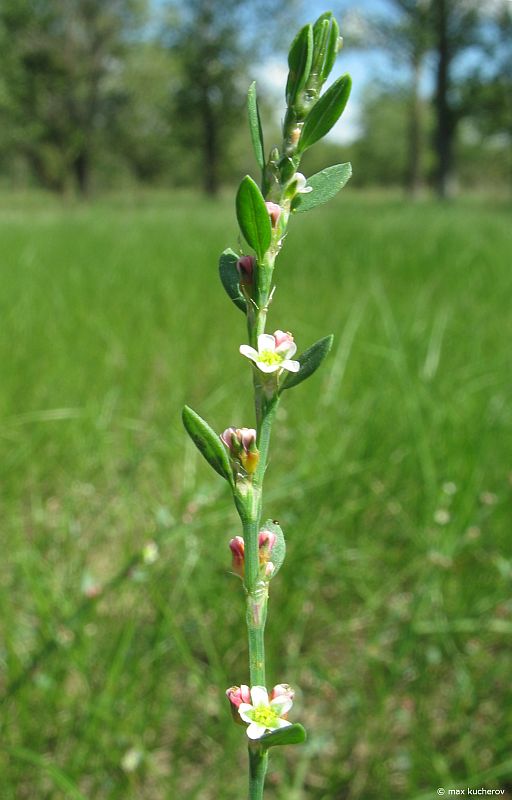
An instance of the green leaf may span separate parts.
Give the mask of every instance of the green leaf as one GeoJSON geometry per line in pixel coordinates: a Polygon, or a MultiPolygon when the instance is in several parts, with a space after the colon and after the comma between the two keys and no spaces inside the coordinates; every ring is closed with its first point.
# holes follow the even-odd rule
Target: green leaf
{"type": "Polygon", "coordinates": [[[308,179],[306,185],[312,188],[311,192],[296,195],[292,203],[292,211],[297,212],[304,212],[324,203],[331,199],[345,186],[352,174],[352,170],[351,163],[347,163],[334,165],[325,169],[320,172],[315,174],[308,179]]]}
{"type": "Polygon", "coordinates": [[[239,284],[240,276],[236,267],[238,256],[234,251],[228,248],[221,255],[219,261],[219,273],[222,284],[230,298],[241,311],[246,312],[246,301],[240,291],[239,284]]]}
{"type": "Polygon", "coordinates": [[[239,186],[236,198],[236,210],[238,222],[243,235],[250,246],[256,251],[259,263],[270,245],[272,232],[270,219],[263,196],[257,185],[251,177],[246,175],[239,186]]]}
{"type": "Polygon", "coordinates": [[[298,149],[302,152],[314,144],[329,132],[341,116],[349,98],[351,87],[351,79],[348,74],[338,78],[320,98],[308,114],[304,123],[298,149]]]}
{"type": "Polygon", "coordinates": [[[275,521],[269,519],[261,526],[260,531],[268,531],[276,535],[276,540],[270,554],[270,560],[274,566],[274,570],[272,574],[273,579],[281,567],[284,561],[286,552],[286,545],[283,532],[279,524],[275,521]]]}
{"type": "Polygon", "coordinates": [[[182,413],[183,423],[190,437],[200,452],[212,467],[233,486],[233,476],[227,452],[219,437],[205,421],[195,412],[190,407],[185,406],[182,413]]]}
{"type": "Polygon", "coordinates": [[[309,76],[311,68],[314,47],[313,40],[313,30],[310,23],[301,29],[293,41],[289,51],[288,60],[289,71],[286,88],[286,98],[288,106],[292,106],[300,91],[304,88],[309,76]]]}
{"type": "Polygon", "coordinates": [[[248,115],[250,132],[254,152],[259,168],[263,171],[265,166],[264,143],[263,134],[256,93],[256,82],[253,82],[250,86],[248,91],[247,102],[248,115]]]}
{"type": "Polygon", "coordinates": [[[330,25],[329,36],[327,44],[325,59],[321,75],[322,83],[324,83],[327,79],[332,70],[339,48],[339,26],[336,19],[331,14],[330,21],[330,25]]]}
{"type": "Polygon", "coordinates": [[[300,370],[295,373],[288,373],[287,377],[280,388],[280,392],[298,385],[316,371],[331,349],[333,341],[333,335],[329,335],[321,339],[314,344],[297,358],[300,364],[300,370]]]}
{"type": "Polygon", "coordinates": [[[274,746],[293,744],[299,744],[304,743],[307,739],[307,735],[303,726],[299,723],[296,723],[289,726],[282,728],[276,730],[263,736],[257,740],[265,749],[274,746]]]}

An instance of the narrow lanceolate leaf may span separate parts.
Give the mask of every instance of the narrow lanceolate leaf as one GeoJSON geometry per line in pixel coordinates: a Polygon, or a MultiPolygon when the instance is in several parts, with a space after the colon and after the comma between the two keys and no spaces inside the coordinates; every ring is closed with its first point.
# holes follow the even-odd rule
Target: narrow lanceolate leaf
{"type": "Polygon", "coordinates": [[[299,372],[294,373],[289,372],[281,387],[280,391],[291,388],[299,384],[315,372],[323,361],[332,347],[333,339],[333,334],[321,339],[314,344],[297,358],[300,364],[299,372]]]}
{"type": "Polygon", "coordinates": [[[293,744],[300,744],[305,742],[307,738],[306,732],[303,726],[299,722],[291,725],[274,731],[265,735],[258,739],[258,743],[262,745],[266,749],[273,746],[293,744]]]}
{"type": "Polygon", "coordinates": [[[256,84],[254,81],[250,86],[248,91],[247,102],[248,115],[250,132],[254,152],[259,168],[263,171],[265,166],[264,143],[263,134],[256,93],[256,84]]]}
{"type": "Polygon", "coordinates": [[[286,546],[284,536],[280,525],[275,521],[268,519],[261,527],[261,532],[268,531],[275,534],[276,539],[270,553],[270,560],[274,566],[272,577],[273,579],[281,567],[284,561],[286,552],[286,546]]]}
{"type": "Polygon", "coordinates": [[[221,281],[228,295],[237,307],[245,313],[246,311],[246,300],[241,294],[239,286],[240,276],[236,266],[238,259],[237,253],[230,249],[226,249],[221,255],[219,261],[219,273],[221,281]]]}
{"type": "Polygon", "coordinates": [[[330,23],[330,27],[324,64],[321,76],[322,83],[326,81],[333,67],[339,48],[339,26],[335,18],[331,14],[330,23]]]}
{"type": "Polygon", "coordinates": [[[182,413],[182,417],[184,425],[190,437],[198,449],[211,466],[223,477],[233,485],[233,477],[231,468],[226,450],[219,437],[205,421],[195,412],[190,407],[185,406],[182,413]]]}
{"type": "Polygon", "coordinates": [[[345,186],[352,174],[352,170],[351,163],[347,163],[334,165],[325,169],[320,172],[313,175],[307,181],[306,186],[311,187],[312,191],[305,193],[296,194],[292,204],[292,211],[299,212],[304,212],[324,203],[331,199],[345,186]]]}
{"type": "Polygon", "coordinates": [[[243,235],[248,243],[256,252],[259,261],[261,261],[271,242],[271,235],[272,231],[270,219],[263,196],[257,185],[251,177],[247,175],[242,181],[239,187],[236,198],[236,210],[238,222],[243,235]]]}
{"type": "Polygon", "coordinates": [[[351,77],[347,74],[337,79],[320,98],[310,111],[304,123],[298,149],[302,152],[314,144],[329,132],[341,116],[349,98],[351,87],[351,77]]]}
{"type": "Polygon", "coordinates": [[[288,61],[289,71],[286,88],[286,98],[288,106],[293,105],[294,101],[299,93],[304,87],[308,79],[310,73],[313,55],[314,46],[313,41],[313,30],[310,23],[301,29],[292,43],[288,57],[288,61]]]}

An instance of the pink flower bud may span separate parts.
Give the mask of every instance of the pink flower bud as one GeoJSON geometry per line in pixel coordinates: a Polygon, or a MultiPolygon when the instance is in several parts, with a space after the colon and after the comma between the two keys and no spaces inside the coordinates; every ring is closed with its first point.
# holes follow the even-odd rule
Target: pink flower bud
{"type": "Polygon", "coordinates": [[[250,688],[246,685],[241,685],[240,687],[234,686],[226,690],[226,695],[230,703],[230,707],[233,719],[238,724],[245,725],[238,712],[238,709],[241,703],[251,703],[250,688]]]}
{"type": "Polygon", "coordinates": [[[281,213],[281,208],[278,204],[268,201],[265,204],[271,220],[272,227],[275,228],[279,220],[281,213]]]}
{"type": "Polygon", "coordinates": [[[258,538],[258,542],[260,550],[265,549],[270,553],[276,541],[277,537],[275,533],[268,531],[261,531],[258,538]]]}
{"type": "MultiPolygon", "coordinates": [[[[270,578],[274,571],[274,564],[269,560],[271,552],[277,538],[273,532],[267,531],[261,531],[258,536],[259,558],[260,571],[263,576],[270,578]]],[[[229,544],[232,554],[232,571],[243,579],[245,570],[245,545],[243,537],[237,536],[230,540],[229,544]]]]}
{"type": "Polygon", "coordinates": [[[228,427],[220,436],[220,438],[232,455],[238,455],[240,449],[240,445],[238,443],[237,430],[233,427],[228,427]]]}
{"type": "Polygon", "coordinates": [[[238,460],[248,475],[252,475],[256,470],[259,460],[259,451],[256,445],[256,430],[247,428],[237,429],[230,427],[223,432],[220,436],[221,441],[226,445],[233,459],[238,460]]]}
{"type": "Polygon", "coordinates": [[[287,352],[291,346],[294,342],[294,338],[292,334],[287,332],[276,330],[273,335],[275,340],[276,351],[281,352],[287,352]]]}
{"type": "Polygon", "coordinates": [[[295,693],[293,689],[287,684],[277,684],[272,690],[269,696],[270,701],[271,700],[277,697],[286,697],[293,701],[295,693]]]}
{"type": "MultiPolygon", "coordinates": [[[[271,701],[277,698],[283,701],[289,701],[290,703],[293,701],[295,693],[291,686],[287,684],[277,684],[272,690],[269,695],[269,700],[271,701]]],[[[283,719],[287,719],[287,712],[280,715],[283,719]]]]}
{"type": "Polygon", "coordinates": [[[230,540],[229,544],[232,554],[232,567],[234,572],[238,575],[243,578],[244,574],[244,541],[242,537],[237,536],[230,540]]]}
{"type": "Polygon", "coordinates": [[[245,255],[239,258],[236,265],[237,270],[240,276],[240,283],[245,286],[252,286],[253,282],[253,276],[256,260],[254,256],[245,255]]]}
{"type": "Polygon", "coordinates": [[[251,697],[249,687],[246,685],[241,685],[240,687],[236,686],[231,687],[226,690],[226,695],[231,703],[237,710],[241,703],[251,703],[251,697]]]}
{"type": "Polygon", "coordinates": [[[257,435],[255,429],[242,428],[236,431],[243,448],[245,452],[250,452],[255,450],[256,444],[256,439],[257,435]]]}

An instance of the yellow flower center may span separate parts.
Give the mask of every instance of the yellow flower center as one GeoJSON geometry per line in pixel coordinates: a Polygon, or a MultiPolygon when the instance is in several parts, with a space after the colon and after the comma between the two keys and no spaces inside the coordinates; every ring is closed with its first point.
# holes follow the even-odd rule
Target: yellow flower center
{"type": "Polygon", "coordinates": [[[262,363],[269,366],[278,365],[284,360],[282,355],[278,353],[271,351],[261,351],[258,356],[258,360],[262,363]]]}
{"type": "Polygon", "coordinates": [[[277,722],[278,716],[274,710],[271,707],[262,705],[255,708],[254,709],[251,716],[254,722],[266,727],[275,727],[277,722]]]}

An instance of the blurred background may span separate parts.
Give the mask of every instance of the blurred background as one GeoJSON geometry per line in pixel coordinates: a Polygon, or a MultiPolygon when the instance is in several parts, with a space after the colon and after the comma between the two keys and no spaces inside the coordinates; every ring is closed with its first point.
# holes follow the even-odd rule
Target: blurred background
{"type": "MultiPolygon", "coordinates": [[[[224,296],[215,267],[221,250],[238,245],[233,192],[246,171],[256,176],[244,109],[249,81],[258,80],[267,147],[279,142],[288,45],[297,27],[328,9],[318,3],[217,0],[0,0],[0,517],[0,800],[232,800],[246,796],[245,733],[231,722],[224,689],[248,680],[242,589],[230,570],[229,539],[240,531],[226,486],[201,459],[183,431],[179,412],[186,401],[217,429],[252,424],[250,373],[237,351],[246,336],[243,315],[224,296]]],[[[295,715],[310,731],[307,745],[272,753],[268,800],[429,800],[441,789],[497,789],[512,797],[511,597],[512,391],[511,365],[512,3],[508,0],[370,0],[333,4],[345,41],[334,75],[349,71],[355,80],[352,100],[336,129],[303,160],[306,176],[335,162],[352,161],[354,176],[331,204],[293,219],[276,274],[277,286],[269,327],[293,330],[300,351],[333,331],[335,348],[320,372],[285,397],[274,436],[264,515],[279,520],[289,543],[286,564],[272,585],[267,641],[269,686],[284,680],[297,687],[295,715]]]]}

